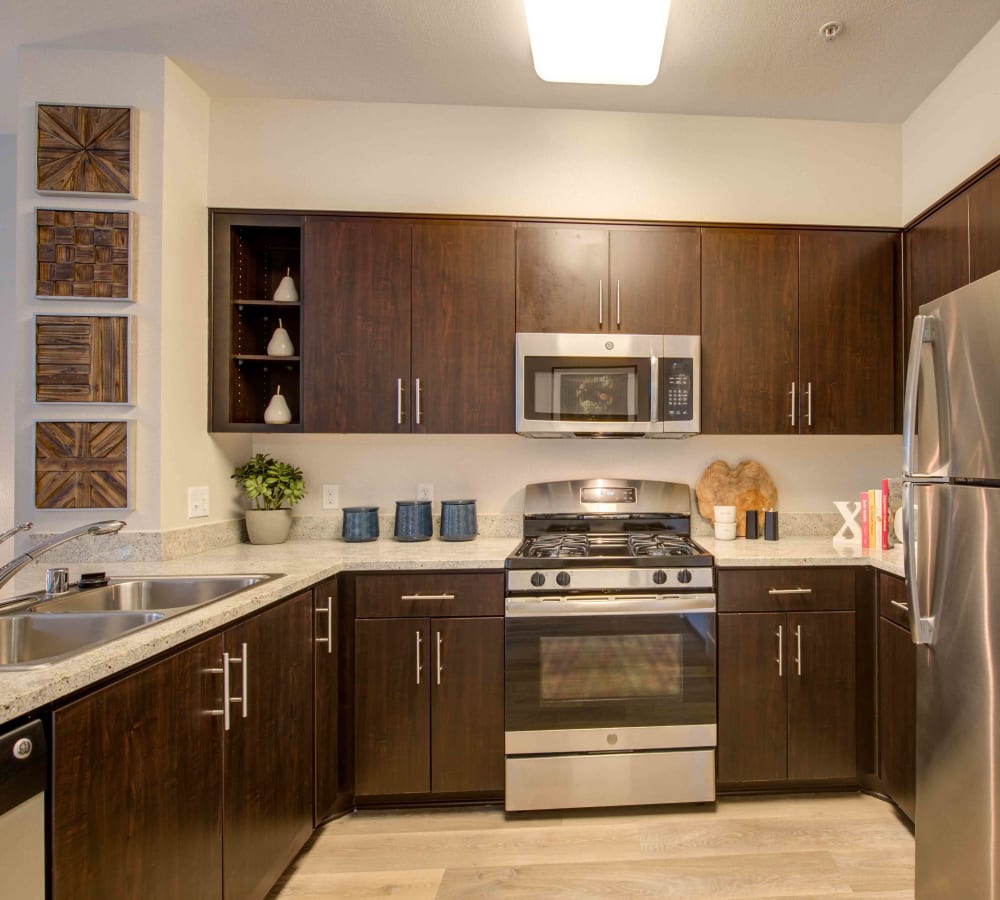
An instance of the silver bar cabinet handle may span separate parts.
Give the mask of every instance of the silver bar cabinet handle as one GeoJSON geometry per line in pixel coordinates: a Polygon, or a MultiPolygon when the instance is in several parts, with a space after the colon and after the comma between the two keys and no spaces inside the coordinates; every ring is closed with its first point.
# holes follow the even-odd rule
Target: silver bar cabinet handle
{"type": "Polygon", "coordinates": [[[797,675],[801,677],[802,673],[802,648],[801,625],[797,625],[795,629],[796,639],[796,659],[797,675]]]}
{"type": "Polygon", "coordinates": [[[420,659],[421,655],[421,647],[422,639],[419,629],[416,633],[416,684],[420,686],[422,667],[420,659]]]}
{"type": "Polygon", "coordinates": [[[422,423],[422,417],[423,413],[422,408],[422,386],[420,378],[415,378],[415,423],[419,425],[422,423]]]}
{"type": "Polygon", "coordinates": [[[231,724],[229,695],[230,689],[229,664],[230,661],[228,653],[223,653],[223,663],[221,668],[211,668],[204,670],[209,674],[222,674],[223,678],[223,708],[220,710],[210,710],[208,715],[217,716],[223,716],[224,722],[224,731],[229,731],[231,724]]]}
{"type": "Polygon", "coordinates": [[[909,607],[906,603],[899,601],[892,600],[894,601],[890,601],[890,605],[899,609],[904,612],[909,613],[909,607]]]}
{"type": "Polygon", "coordinates": [[[599,326],[603,326],[603,280],[599,278],[599,326]]]}
{"type": "Polygon", "coordinates": [[[807,425],[811,427],[812,425],[812,387],[811,382],[808,382],[806,394],[807,398],[807,425]]]}
{"type": "Polygon", "coordinates": [[[416,594],[401,595],[401,600],[455,600],[455,595],[450,593],[428,594],[414,593],[416,594]]]}
{"type": "Polygon", "coordinates": [[[442,661],[442,637],[440,632],[436,632],[436,684],[441,685],[442,661]]]}
{"type": "Polygon", "coordinates": [[[322,638],[316,638],[316,642],[326,644],[327,653],[332,655],[333,639],[332,595],[328,595],[325,607],[319,607],[315,608],[316,614],[325,613],[327,617],[326,624],[326,637],[322,638]]]}
{"type": "Polygon", "coordinates": [[[789,417],[792,427],[795,427],[796,423],[796,382],[792,381],[789,393],[791,400],[791,407],[789,417]]]}
{"type": "Polygon", "coordinates": [[[397,411],[396,420],[398,425],[403,424],[403,395],[404,391],[403,380],[401,377],[397,379],[397,411]]]}
{"type": "Polygon", "coordinates": [[[616,323],[619,328],[621,327],[621,314],[620,291],[620,280],[616,280],[616,323]]]}
{"type": "Polygon", "coordinates": [[[778,673],[779,677],[783,677],[783,626],[779,625],[775,635],[778,641],[778,655],[776,661],[778,664],[778,673]]]}
{"type": "Polygon", "coordinates": [[[772,588],[768,590],[768,595],[792,595],[811,594],[813,589],[809,588],[795,587],[797,588],[780,589],[772,588]]]}

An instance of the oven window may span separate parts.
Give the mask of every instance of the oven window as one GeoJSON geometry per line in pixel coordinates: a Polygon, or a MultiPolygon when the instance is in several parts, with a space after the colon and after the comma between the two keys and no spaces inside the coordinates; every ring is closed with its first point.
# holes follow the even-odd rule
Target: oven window
{"type": "Polygon", "coordinates": [[[677,698],[682,692],[682,666],[681,637],[676,634],[625,634],[609,636],[542,637],[540,641],[540,689],[542,702],[588,701],[645,698],[677,698]]]}
{"type": "Polygon", "coordinates": [[[524,413],[526,418],[535,420],[597,422],[648,422],[650,418],[650,360],[646,358],[597,359],[560,357],[526,357],[524,361],[524,413]]]}

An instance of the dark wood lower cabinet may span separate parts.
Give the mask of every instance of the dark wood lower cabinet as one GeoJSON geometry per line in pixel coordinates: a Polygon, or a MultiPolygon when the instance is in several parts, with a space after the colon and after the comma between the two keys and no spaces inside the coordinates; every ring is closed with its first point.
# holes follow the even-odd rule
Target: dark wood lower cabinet
{"type": "Polygon", "coordinates": [[[909,631],[885,618],[879,618],[879,761],[880,777],[885,791],[912,822],[915,818],[916,786],[915,732],[916,728],[916,670],[917,648],[913,643],[909,631]]]}
{"type": "Polygon", "coordinates": [[[216,673],[222,657],[222,637],[213,637],[58,709],[53,716],[51,891],[52,900],[84,900],[88,898],[218,898],[222,896],[223,720],[207,713],[222,708],[222,677],[216,673]]]}

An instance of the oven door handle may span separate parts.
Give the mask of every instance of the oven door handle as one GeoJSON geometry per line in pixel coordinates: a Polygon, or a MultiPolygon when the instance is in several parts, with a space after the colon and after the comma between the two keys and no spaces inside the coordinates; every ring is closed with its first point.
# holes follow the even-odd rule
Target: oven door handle
{"type": "Polygon", "coordinates": [[[520,617],[541,617],[613,615],[687,614],[710,614],[716,612],[716,598],[714,594],[634,595],[620,595],[585,595],[530,597],[507,597],[506,602],[506,614],[507,618],[520,617]]]}

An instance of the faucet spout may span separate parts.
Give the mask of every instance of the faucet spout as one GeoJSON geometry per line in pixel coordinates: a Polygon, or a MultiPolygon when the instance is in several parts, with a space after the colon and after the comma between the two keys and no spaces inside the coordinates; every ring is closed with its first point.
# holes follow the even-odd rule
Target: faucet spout
{"type": "Polygon", "coordinates": [[[0,544],[4,543],[16,535],[17,533],[29,530],[33,527],[33,522],[27,522],[16,526],[0,534],[0,544]]]}
{"type": "Polygon", "coordinates": [[[0,567],[0,589],[23,568],[38,558],[56,547],[83,536],[90,535],[107,535],[116,534],[127,524],[123,521],[117,520],[104,520],[75,528],[55,536],[35,546],[6,564],[0,567]]]}

